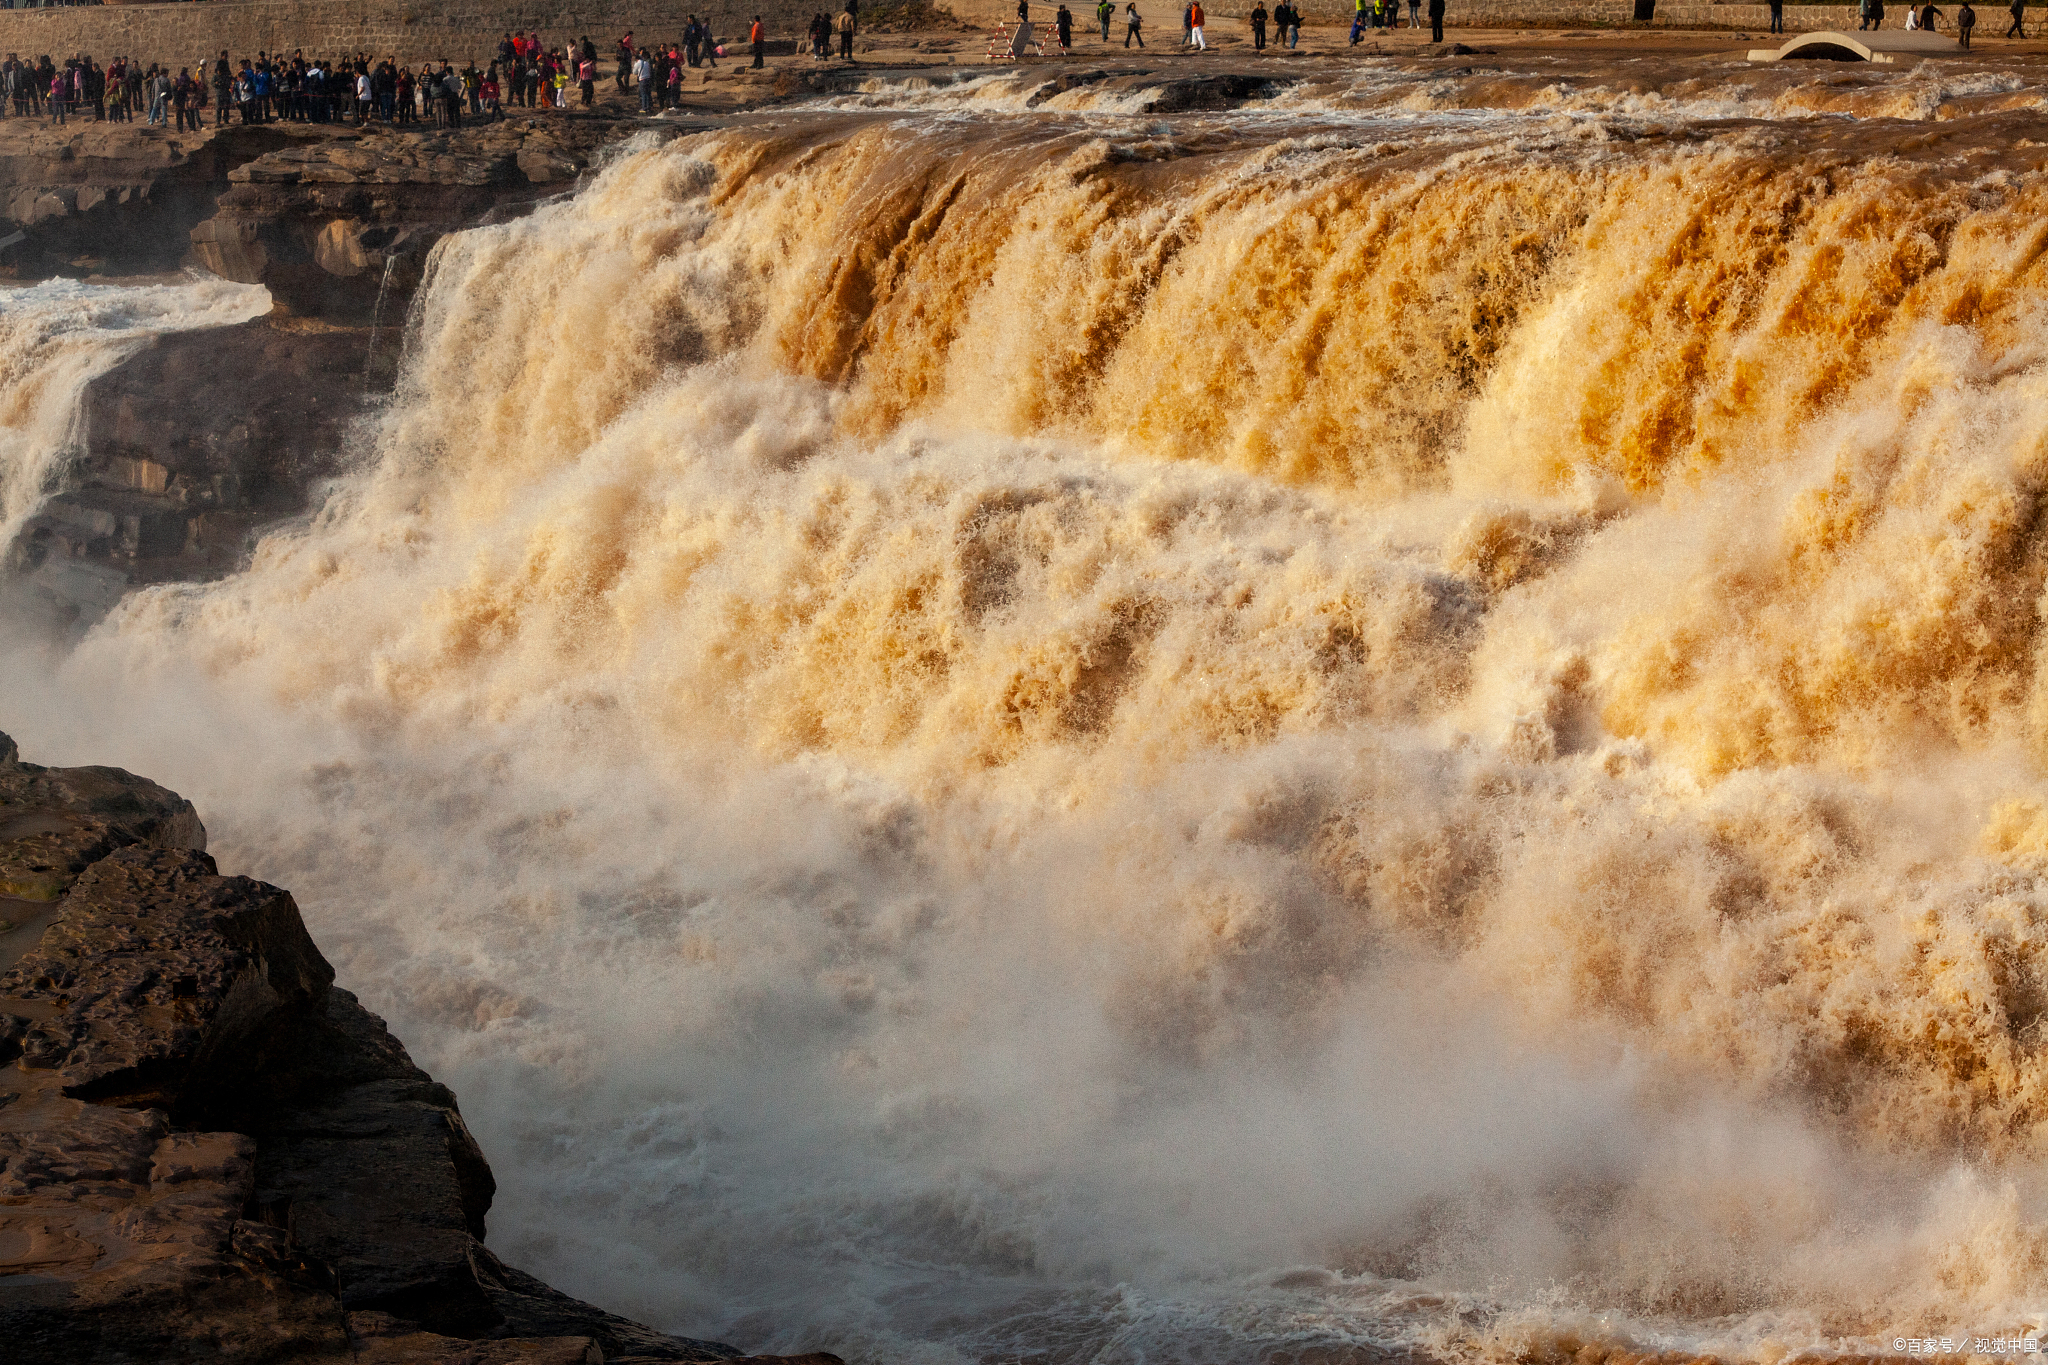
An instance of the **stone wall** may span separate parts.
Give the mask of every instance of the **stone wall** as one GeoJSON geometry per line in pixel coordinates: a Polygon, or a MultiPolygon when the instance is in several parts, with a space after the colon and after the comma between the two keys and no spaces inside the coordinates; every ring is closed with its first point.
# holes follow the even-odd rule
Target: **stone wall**
{"type": "MultiPolygon", "coordinates": [[[[1633,0],[1446,0],[1446,28],[1493,30],[1639,28],[1767,32],[1770,14],[1769,5],[1658,1],[1653,22],[1643,26],[1633,21],[1633,0]]],[[[1787,4],[1783,12],[1786,32],[1856,28],[1859,13],[1857,5],[1787,4]]],[[[1354,9],[1353,0],[1295,0],[1311,23],[1349,23],[1354,9]]],[[[1221,16],[1236,17],[1248,13],[1256,0],[1216,0],[1205,7],[1221,16]]],[[[1886,0],[1887,27],[1903,26],[1904,0],[1886,0]]]]}
{"type": "MultiPolygon", "coordinates": [[[[1766,4],[1657,3],[1654,23],[1640,26],[1633,21],[1633,0],[1446,0],[1446,27],[1473,29],[1582,29],[1633,27],[1746,30],[1769,27],[1769,10],[1766,4]]],[[[1854,27],[1858,17],[1855,5],[1787,5],[1784,20],[1788,31],[1854,27]]],[[[1302,12],[1312,21],[1349,23],[1354,7],[1352,0],[1295,0],[1302,12]]],[[[1254,0],[1221,0],[1209,8],[1227,16],[1248,13],[1254,0]]]]}
{"type": "MultiPolygon", "coordinates": [[[[553,42],[589,34],[608,56],[615,38],[629,29],[642,36],[675,36],[690,11],[708,19],[721,40],[736,41],[755,12],[763,14],[772,32],[785,37],[799,31],[818,7],[839,8],[838,0],[569,0],[568,4],[529,0],[191,0],[187,3],[102,5],[38,10],[0,10],[0,52],[62,55],[84,51],[106,58],[117,53],[185,65],[225,48],[237,56],[299,48],[311,53],[368,51],[406,61],[485,56],[507,30],[538,29],[553,42]]],[[[1631,25],[1632,0],[1449,0],[1448,26],[1456,28],[1583,28],[1631,25]]],[[[1768,9],[1760,4],[1670,3],[1658,4],[1655,27],[1753,30],[1767,27],[1768,9]]],[[[1795,31],[1855,26],[1854,5],[1790,5],[1785,12],[1787,28],[1795,31]]],[[[1352,0],[1302,0],[1310,21],[1348,21],[1352,0]]],[[[1213,7],[1221,16],[1248,12],[1251,0],[1221,0],[1213,7]]]]}
{"type": "Polygon", "coordinates": [[[127,55],[184,66],[225,49],[237,56],[302,49],[310,55],[365,51],[407,62],[489,56],[505,31],[540,30],[552,45],[588,34],[608,59],[618,36],[630,30],[643,37],[676,37],[690,12],[710,21],[721,42],[738,42],[754,12],[762,13],[783,36],[801,29],[825,0],[572,0],[568,4],[523,0],[196,0],[184,3],[95,5],[49,9],[0,11],[0,53],[127,55]]]}

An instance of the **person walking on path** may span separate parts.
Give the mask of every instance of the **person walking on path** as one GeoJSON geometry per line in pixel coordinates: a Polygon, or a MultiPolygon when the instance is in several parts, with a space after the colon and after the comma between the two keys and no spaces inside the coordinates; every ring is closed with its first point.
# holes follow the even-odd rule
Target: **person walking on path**
{"type": "Polygon", "coordinates": [[[1113,0],[1100,0],[1097,9],[1097,16],[1099,21],[1102,41],[1106,44],[1110,39],[1110,32],[1112,21],[1115,15],[1115,8],[1113,0]]]}
{"type": "Polygon", "coordinates": [[[1964,1],[1957,14],[1957,25],[1959,46],[1963,49],[1970,49],[1972,34],[1976,21],[1975,13],[1968,0],[1964,1]]]}
{"type": "Polygon", "coordinates": [[[2004,36],[2010,38],[2015,37],[2024,38],[2023,20],[2025,0],[2013,0],[2008,9],[2012,17],[2012,23],[2004,36]]]}
{"type": "Polygon", "coordinates": [[[761,17],[758,13],[753,18],[749,31],[753,59],[752,69],[760,69],[764,68],[765,30],[761,17]]]}
{"type": "Polygon", "coordinates": [[[1264,50],[1266,43],[1266,33],[1268,14],[1261,2],[1254,7],[1248,18],[1253,37],[1255,52],[1264,50]]]}
{"type": "Polygon", "coordinates": [[[1142,19],[1133,0],[1127,0],[1126,13],[1127,30],[1124,45],[1125,49],[1129,48],[1134,39],[1141,51],[1145,46],[1142,36],[1142,19]]]}
{"type": "Polygon", "coordinates": [[[1055,20],[1055,27],[1058,45],[1062,53],[1070,52],[1072,47],[1072,30],[1073,16],[1065,3],[1061,3],[1056,11],[1055,20]]]}
{"type": "Polygon", "coordinates": [[[1192,44],[1199,51],[1206,51],[1206,44],[1204,36],[1205,16],[1199,0],[1192,0],[1189,10],[1189,19],[1192,44]]]}
{"type": "Polygon", "coordinates": [[[853,61],[853,44],[856,27],[856,20],[854,8],[850,5],[839,15],[838,24],[840,43],[840,55],[842,59],[853,61]]]}

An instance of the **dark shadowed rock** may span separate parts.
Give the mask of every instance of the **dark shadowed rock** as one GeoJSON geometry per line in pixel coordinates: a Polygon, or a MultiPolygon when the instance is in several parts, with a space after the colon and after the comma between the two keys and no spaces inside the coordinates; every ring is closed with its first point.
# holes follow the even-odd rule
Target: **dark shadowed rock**
{"type": "Polygon", "coordinates": [[[218,875],[188,802],[115,768],[45,769],[21,764],[13,742],[0,733],[0,862],[42,899],[0,897],[0,1104],[0,1335],[11,1363],[342,1360],[404,1365],[579,1365],[600,1361],[709,1361],[737,1359],[734,1347],[670,1336],[574,1299],[499,1261],[483,1244],[495,1180],[450,1091],[418,1067],[381,1021],[339,988],[286,892],[250,879],[218,875]]]}
{"type": "Polygon", "coordinates": [[[250,879],[221,877],[205,852],[131,846],[110,853],[87,868],[67,892],[65,908],[34,948],[0,979],[0,994],[18,1003],[46,1004],[51,1012],[21,1041],[19,1067],[56,1072],[70,1097],[177,1110],[188,1090],[211,1091],[246,1080],[278,1046],[288,1023],[319,1009],[334,973],[310,940],[289,894],[250,879]]]}

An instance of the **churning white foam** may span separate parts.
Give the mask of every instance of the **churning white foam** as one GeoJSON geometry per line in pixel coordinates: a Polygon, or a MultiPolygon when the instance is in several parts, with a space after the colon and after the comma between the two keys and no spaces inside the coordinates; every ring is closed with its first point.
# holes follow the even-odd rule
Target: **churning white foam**
{"type": "MultiPolygon", "coordinates": [[[[2020,584],[2047,397],[2039,337],[1935,300],[1822,392],[1740,367],[1799,331],[1775,269],[1849,290],[1822,255],[1759,247],[1757,306],[1740,321],[1644,305],[1677,271],[1652,229],[1689,243],[1731,155],[1668,161],[1587,191],[1590,206],[1538,250],[1471,165],[1473,280],[1544,262],[1464,393],[1440,471],[1365,478],[1346,425],[1442,397],[1436,375],[1288,395],[1304,441],[1287,482],[1253,468],[1258,432],[1165,455],[1201,418],[1252,413],[1221,363],[1176,371],[1186,393],[1116,440],[1086,426],[1140,406],[1143,346],[1183,355],[1238,326],[1224,290],[1274,291],[1251,246],[1286,241],[1335,329],[1380,303],[1303,223],[1347,206],[1355,165],[1206,167],[1161,216],[1089,217],[1120,162],[1072,148],[948,243],[970,193],[874,126],[757,170],[768,137],[735,133],[626,156],[571,202],[449,240],[435,262],[375,464],[228,582],[146,591],[60,661],[1,654],[10,729],[41,762],[120,761],[197,800],[223,864],[291,887],[340,972],[460,1094],[502,1182],[492,1245],[568,1289],[683,1332],[876,1360],[1248,1360],[1307,1345],[1408,1346],[1468,1360],[1538,1357],[1589,1341],[1770,1359],[1968,1320],[1988,1335],[2042,1327],[2048,1217],[2034,1136],[2048,838],[2024,684],[2002,681],[2031,636],[1974,596],[1994,571],[2020,584]],[[1676,439],[1633,438],[1613,395],[1650,394],[1664,361],[1697,380],[1705,350],[1791,416],[1747,425],[1659,483],[1676,439]],[[1183,254],[1121,293],[1106,254],[1073,292],[1015,286],[1062,235],[1100,245],[1154,221],[1183,254]],[[1078,334],[1112,337],[1100,393],[1041,386],[1054,417],[1019,420],[1039,354],[1078,334]],[[940,402],[916,324],[956,307],[955,353],[1018,357],[940,402]],[[805,376],[841,323],[870,347],[846,383],[805,376]],[[921,278],[904,243],[995,259],[986,276],[921,278]],[[1042,330],[1090,305],[1137,310],[1114,327],[1042,330]],[[878,201],[908,228],[871,247],[878,201]]],[[[2024,215],[1986,191],[1948,260],[2027,292],[2024,215]]],[[[1430,170],[1372,188],[1421,237],[1459,178],[1430,170]]],[[[1412,301],[1385,325],[1421,329],[1431,300],[1412,301]]]]}

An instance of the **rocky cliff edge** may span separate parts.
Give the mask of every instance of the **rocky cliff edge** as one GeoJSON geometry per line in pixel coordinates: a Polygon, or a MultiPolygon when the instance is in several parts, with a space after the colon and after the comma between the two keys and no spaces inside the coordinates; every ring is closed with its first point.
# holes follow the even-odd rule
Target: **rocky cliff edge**
{"type": "Polygon", "coordinates": [[[743,1358],[733,1347],[666,1335],[573,1299],[501,1262],[482,1244],[495,1181],[450,1092],[415,1065],[381,1020],[340,988],[285,890],[218,872],[192,804],[151,782],[114,768],[48,769],[20,762],[15,742],[0,733],[0,1336],[10,1363],[351,1360],[366,1365],[717,1361],[743,1358]]]}

